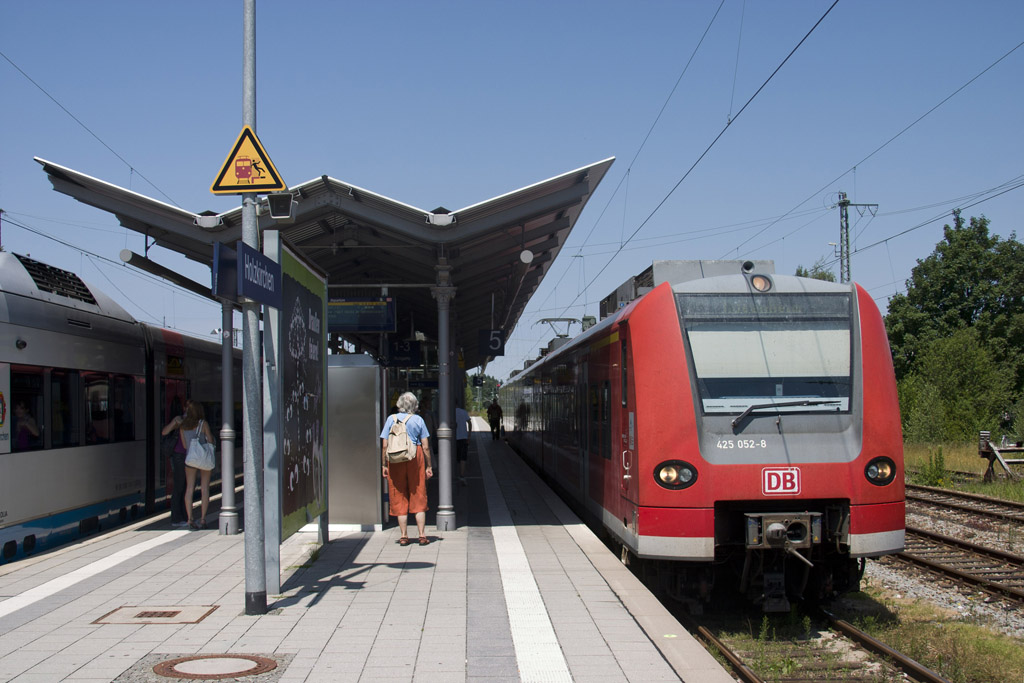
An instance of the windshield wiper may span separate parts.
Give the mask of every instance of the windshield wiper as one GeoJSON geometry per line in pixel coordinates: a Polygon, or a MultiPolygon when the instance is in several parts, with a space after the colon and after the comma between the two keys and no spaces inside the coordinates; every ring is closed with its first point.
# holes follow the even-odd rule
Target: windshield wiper
{"type": "Polygon", "coordinates": [[[732,427],[734,428],[754,411],[776,408],[789,407],[827,405],[837,405],[842,402],[838,400],[812,400],[809,399],[805,400],[780,403],[768,403],[751,405],[731,422],[732,427]]]}

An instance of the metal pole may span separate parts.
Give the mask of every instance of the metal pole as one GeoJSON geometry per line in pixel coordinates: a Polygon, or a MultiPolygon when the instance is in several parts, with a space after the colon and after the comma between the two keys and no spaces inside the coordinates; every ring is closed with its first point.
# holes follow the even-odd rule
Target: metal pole
{"type": "Polygon", "coordinates": [[[451,373],[449,329],[449,312],[450,302],[454,297],[456,288],[450,285],[450,268],[445,257],[439,257],[439,264],[435,268],[438,274],[438,286],[432,289],[432,294],[437,301],[438,313],[439,408],[437,438],[439,502],[436,518],[436,527],[438,531],[456,530],[456,523],[452,492],[452,456],[453,434],[450,424],[452,420],[451,393],[451,373]]]}
{"type": "Polygon", "coordinates": [[[848,207],[864,207],[874,216],[879,204],[855,203],[850,202],[845,192],[839,192],[840,224],[840,283],[847,283],[851,282],[851,255],[849,237],[848,207]]]}
{"type": "Polygon", "coordinates": [[[222,305],[222,424],[220,432],[221,446],[221,472],[222,488],[221,509],[219,517],[220,535],[233,535],[238,533],[239,526],[234,487],[234,451],[236,434],[233,428],[234,421],[233,370],[233,306],[225,300],[222,305]]]}
{"type": "Polygon", "coordinates": [[[839,192],[840,200],[838,204],[840,208],[840,283],[848,283],[850,280],[850,265],[848,211],[849,201],[845,192],[839,192]]]}
{"type": "MultiPolygon", "coordinates": [[[[264,484],[263,479],[262,392],[259,345],[259,304],[247,300],[243,305],[243,418],[244,452],[245,610],[246,615],[267,614],[266,570],[264,553],[265,537],[263,521],[264,484]]],[[[255,36],[255,0],[244,0],[243,33],[243,124],[256,130],[255,36]]],[[[259,249],[255,193],[243,194],[242,234],[244,245],[259,249]]]]}

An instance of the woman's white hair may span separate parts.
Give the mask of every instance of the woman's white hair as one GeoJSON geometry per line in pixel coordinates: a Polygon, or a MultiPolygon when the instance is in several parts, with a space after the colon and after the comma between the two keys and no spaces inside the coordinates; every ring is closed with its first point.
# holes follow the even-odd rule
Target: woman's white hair
{"type": "Polygon", "coordinates": [[[419,403],[417,397],[411,392],[405,392],[397,399],[396,404],[400,412],[411,414],[415,413],[417,411],[419,403]]]}

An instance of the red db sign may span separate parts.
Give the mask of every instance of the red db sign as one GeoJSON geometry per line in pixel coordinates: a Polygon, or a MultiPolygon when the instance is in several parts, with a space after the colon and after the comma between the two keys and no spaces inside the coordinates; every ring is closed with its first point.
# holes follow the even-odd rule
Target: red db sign
{"type": "Polygon", "coordinates": [[[801,488],[799,468],[793,467],[785,468],[763,468],[762,473],[762,491],[764,495],[799,495],[801,488]]]}

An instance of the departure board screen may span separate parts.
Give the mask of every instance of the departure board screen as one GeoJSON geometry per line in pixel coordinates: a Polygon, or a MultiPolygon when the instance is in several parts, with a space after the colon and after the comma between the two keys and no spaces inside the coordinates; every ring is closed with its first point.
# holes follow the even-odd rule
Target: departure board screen
{"type": "Polygon", "coordinates": [[[396,331],[395,301],[390,297],[378,298],[331,298],[327,304],[328,332],[333,333],[360,333],[375,332],[384,333],[396,331]]]}

